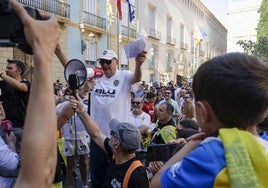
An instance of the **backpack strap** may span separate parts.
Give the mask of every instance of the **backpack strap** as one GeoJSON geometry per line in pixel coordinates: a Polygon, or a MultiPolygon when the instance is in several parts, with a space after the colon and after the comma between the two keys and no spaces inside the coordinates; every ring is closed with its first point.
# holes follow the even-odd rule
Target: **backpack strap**
{"type": "Polygon", "coordinates": [[[136,160],[132,162],[127,171],[125,175],[123,180],[123,184],[122,188],[128,188],[128,185],[130,177],[133,171],[137,168],[141,166],[143,166],[143,165],[140,160],[136,160]]]}

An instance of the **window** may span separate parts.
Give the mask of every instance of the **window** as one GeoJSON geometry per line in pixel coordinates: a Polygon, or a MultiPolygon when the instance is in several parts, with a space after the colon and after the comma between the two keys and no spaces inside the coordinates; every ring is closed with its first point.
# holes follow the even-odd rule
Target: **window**
{"type": "Polygon", "coordinates": [[[85,41],[86,43],[85,59],[89,61],[96,61],[97,57],[96,56],[96,44],[95,42],[93,43],[89,41],[85,41]]]}
{"type": "Polygon", "coordinates": [[[96,15],[97,11],[95,10],[97,10],[96,6],[97,8],[96,4],[96,0],[84,0],[84,9],[85,11],[96,15]]]}

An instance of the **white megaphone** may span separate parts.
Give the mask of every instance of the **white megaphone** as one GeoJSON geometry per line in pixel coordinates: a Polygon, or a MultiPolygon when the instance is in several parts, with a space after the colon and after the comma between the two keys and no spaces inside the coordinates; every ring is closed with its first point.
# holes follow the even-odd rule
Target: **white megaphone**
{"type": "Polygon", "coordinates": [[[83,85],[87,79],[95,78],[103,76],[104,72],[103,73],[103,69],[95,67],[94,68],[86,67],[80,60],[76,59],[71,59],[66,65],[64,71],[65,80],[69,83],[69,81],[70,75],[74,75],[78,78],[77,82],[78,82],[77,84],[79,87],[83,85]]]}

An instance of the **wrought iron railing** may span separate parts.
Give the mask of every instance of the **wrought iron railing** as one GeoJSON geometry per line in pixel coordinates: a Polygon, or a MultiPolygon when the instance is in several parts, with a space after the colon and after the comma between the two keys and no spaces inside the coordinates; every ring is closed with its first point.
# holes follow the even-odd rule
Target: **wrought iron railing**
{"type": "Polygon", "coordinates": [[[128,33],[129,35],[129,37],[135,39],[137,38],[137,31],[135,29],[129,28],[126,26],[121,25],[122,30],[121,28],[121,34],[127,37],[128,37],[128,33]]]}
{"type": "Polygon", "coordinates": [[[56,0],[40,1],[42,0],[18,0],[20,3],[25,5],[25,6],[34,8],[38,9],[51,13],[53,13],[60,16],[70,19],[70,5],[69,5],[66,3],[56,0]]]}
{"type": "Polygon", "coordinates": [[[82,16],[81,23],[84,24],[97,27],[101,29],[106,30],[106,19],[85,11],[83,11],[82,16]]]}

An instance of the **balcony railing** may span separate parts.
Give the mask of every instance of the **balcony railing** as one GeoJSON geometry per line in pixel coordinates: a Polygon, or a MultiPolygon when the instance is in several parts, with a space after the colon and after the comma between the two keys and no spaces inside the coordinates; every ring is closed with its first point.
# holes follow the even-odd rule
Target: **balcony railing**
{"type": "Polygon", "coordinates": [[[158,40],[162,39],[161,38],[161,33],[160,32],[155,30],[156,29],[149,28],[148,31],[148,37],[154,38],[158,40]]]}
{"type": "Polygon", "coordinates": [[[135,39],[137,38],[137,31],[135,29],[129,28],[129,29],[128,31],[128,27],[121,25],[122,30],[120,31],[122,31],[121,34],[127,37],[128,37],[128,33],[129,33],[129,37],[135,39]]]}
{"type": "Polygon", "coordinates": [[[176,38],[170,37],[172,36],[167,36],[167,41],[166,42],[167,44],[176,45],[176,38]]]}
{"type": "Polygon", "coordinates": [[[70,19],[70,5],[69,5],[66,3],[56,0],[43,1],[37,0],[19,0],[20,3],[28,7],[30,7],[38,9],[51,13],[70,19]]]}
{"type": "Polygon", "coordinates": [[[85,11],[84,12],[83,10],[81,23],[84,24],[91,26],[94,26],[104,30],[106,30],[106,19],[85,11]]]}

